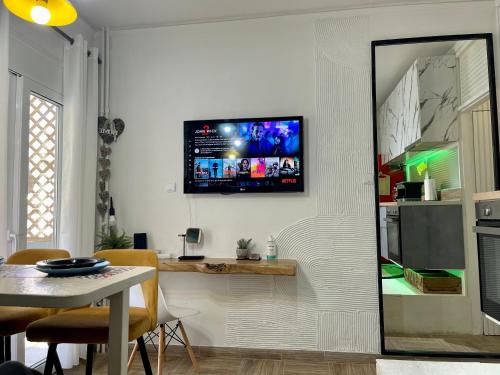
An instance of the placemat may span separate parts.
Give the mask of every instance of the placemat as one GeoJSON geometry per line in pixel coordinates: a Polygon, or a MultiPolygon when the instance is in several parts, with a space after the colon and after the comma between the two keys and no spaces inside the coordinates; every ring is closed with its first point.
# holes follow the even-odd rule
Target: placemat
{"type": "Polygon", "coordinates": [[[59,278],[98,279],[105,279],[133,269],[135,267],[129,266],[110,266],[96,273],[84,275],[64,276],[49,276],[41,271],[36,270],[35,266],[29,265],[2,265],[0,268],[0,278],[41,278],[45,277],[52,278],[59,278]]]}

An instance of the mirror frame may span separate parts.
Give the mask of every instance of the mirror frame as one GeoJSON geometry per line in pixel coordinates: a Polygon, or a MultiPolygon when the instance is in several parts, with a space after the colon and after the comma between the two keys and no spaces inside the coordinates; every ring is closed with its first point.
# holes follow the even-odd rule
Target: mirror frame
{"type": "Polygon", "coordinates": [[[490,101],[491,121],[493,141],[493,157],[495,190],[499,190],[500,186],[499,155],[499,137],[497,103],[493,38],[493,33],[481,33],[477,34],[464,34],[418,37],[395,39],[375,40],[371,42],[371,79],[372,101],[373,147],[375,207],[377,251],[377,268],[379,303],[380,335],[380,339],[381,355],[415,356],[438,357],[483,358],[500,358],[500,353],[466,352],[411,351],[395,350],[387,350],[385,346],[384,315],[381,264],[381,250],[379,200],[378,173],[378,146],[376,80],[376,47],[411,44],[468,40],[484,40],[486,43],[490,101]]]}

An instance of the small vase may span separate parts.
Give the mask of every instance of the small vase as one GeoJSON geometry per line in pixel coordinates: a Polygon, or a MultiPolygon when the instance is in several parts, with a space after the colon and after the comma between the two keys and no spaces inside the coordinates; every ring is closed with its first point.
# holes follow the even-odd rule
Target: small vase
{"type": "Polygon", "coordinates": [[[248,254],[249,250],[247,249],[242,249],[238,248],[236,249],[237,259],[246,259],[248,258],[248,254]]]}

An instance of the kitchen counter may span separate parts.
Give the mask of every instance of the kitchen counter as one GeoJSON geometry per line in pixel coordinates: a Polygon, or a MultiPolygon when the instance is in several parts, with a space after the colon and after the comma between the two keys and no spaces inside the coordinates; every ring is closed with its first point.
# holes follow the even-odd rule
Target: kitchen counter
{"type": "Polygon", "coordinates": [[[477,193],[473,194],[473,197],[474,201],[494,200],[499,200],[500,198],[500,191],[494,191],[490,192],[485,192],[477,193]]]}
{"type": "MultiPolygon", "coordinates": [[[[437,205],[461,205],[461,200],[455,200],[433,201],[417,201],[395,202],[384,202],[380,203],[380,207],[384,207],[405,206],[421,206],[428,205],[426,206],[437,205]]],[[[500,191],[499,194],[499,198],[497,199],[500,199],[500,191]]]]}

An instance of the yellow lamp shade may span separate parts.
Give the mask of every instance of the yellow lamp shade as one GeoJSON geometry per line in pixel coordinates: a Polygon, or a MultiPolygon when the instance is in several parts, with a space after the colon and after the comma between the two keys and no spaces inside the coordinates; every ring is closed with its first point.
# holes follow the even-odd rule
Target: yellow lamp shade
{"type": "Polygon", "coordinates": [[[73,23],[77,18],[77,11],[69,1],[65,0],[2,0],[8,10],[17,16],[27,21],[52,26],[64,26],[73,23]]]}

